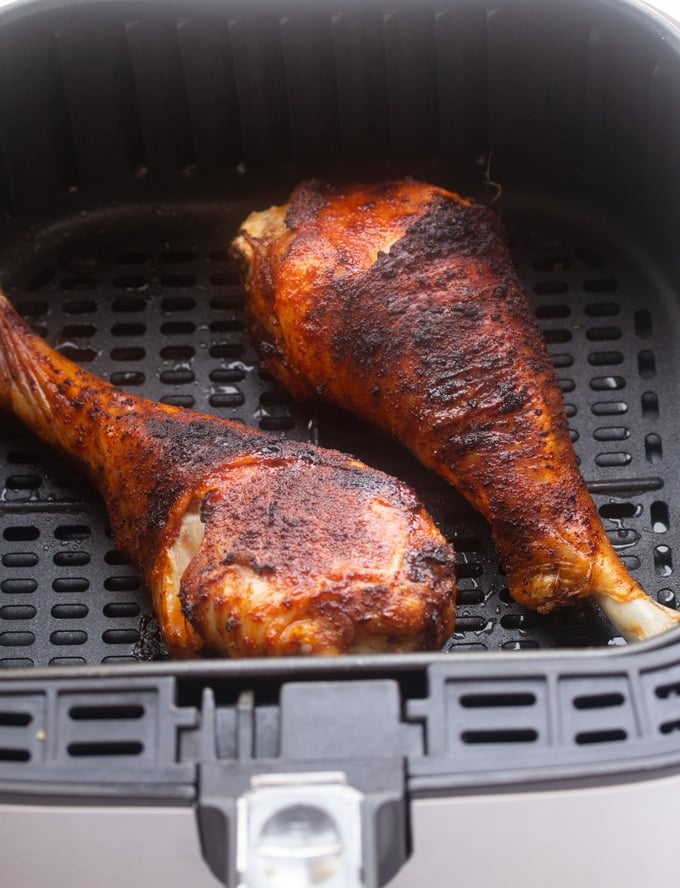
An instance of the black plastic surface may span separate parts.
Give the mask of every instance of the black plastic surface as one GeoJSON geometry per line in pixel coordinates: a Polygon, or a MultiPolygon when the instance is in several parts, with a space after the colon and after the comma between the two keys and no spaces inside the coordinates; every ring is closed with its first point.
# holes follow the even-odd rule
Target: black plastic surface
{"type": "Polygon", "coordinates": [[[350,784],[367,793],[396,791],[395,769],[404,774],[406,790],[412,795],[514,786],[551,786],[649,778],[680,770],[680,660],[674,645],[648,648],[632,658],[621,651],[590,658],[549,653],[541,657],[442,657],[420,670],[424,684],[396,668],[388,679],[376,659],[343,671],[336,660],[319,681],[296,675],[294,662],[276,663],[276,673],[237,682],[210,672],[159,676],[151,665],[145,675],[41,681],[6,679],[0,687],[0,798],[6,801],[25,791],[33,800],[58,801],[68,797],[138,799],[153,797],[186,802],[199,797],[231,803],[247,788],[252,774],[343,770],[350,784]]]}

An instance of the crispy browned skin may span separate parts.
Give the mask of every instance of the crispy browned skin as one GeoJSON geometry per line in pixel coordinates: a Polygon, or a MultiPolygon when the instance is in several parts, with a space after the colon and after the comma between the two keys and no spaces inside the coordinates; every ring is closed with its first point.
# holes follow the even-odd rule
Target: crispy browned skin
{"type": "MultiPolygon", "coordinates": [[[[232,246],[243,265],[252,330],[260,345],[263,365],[298,398],[323,398],[386,429],[461,491],[488,520],[515,599],[543,613],[585,596],[603,594],[616,603],[645,596],[614,553],[578,468],[554,370],[515,270],[497,217],[491,210],[436,187],[409,180],[364,186],[338,186],[312,181],[297,188],[287,205],[250,215],[232,246]]],[[[636,613],[622,630],[630,637],[644,637],[636,613]]]]}
{"type": "Polygon", "coordinates": [[[108,509],[115,544],[139,566],[150,588],[161,628],[171,654],[179,658],[214,653],[230,656],[256,656],[384,650],[420,650],[440,647],[454,628],[454,554],[408,486],[341,453],[268,436],[232,422],[125,394],[66,359],[33,334],[0,293],[0,407],[17,415],[38,435],[77,461],[99,489],[108,509]]]}

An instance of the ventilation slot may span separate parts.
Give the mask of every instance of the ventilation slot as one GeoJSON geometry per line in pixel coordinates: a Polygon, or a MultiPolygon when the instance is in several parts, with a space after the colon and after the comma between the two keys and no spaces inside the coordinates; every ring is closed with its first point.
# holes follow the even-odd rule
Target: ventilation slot
{"type": "Polygon", "coordinates": [[[663,605],[672,608],[676,608],[675,592],[671,589],[660,589],[657,594],[657,601],[663,605]]]}
{"type": "Polygon", "coordinates": [[[455,631],[460,633],[473,632],[479,632],[483,630],[487,623],[487,619],[482,616],[461,616],[456,618],[456,624],[455,631]]]}
{"type": "Polygon", "coordinates": [[[104,559],[105,563],[112,566],[129,565],[130,563],[129,559],[124,554],[118,550],[110,550],[105,554],[104,559]]]}
{"type": "Polygon", "coordinates": [[[24,727],[29,725],[32,721],[33,717],[30,713],[5,711],[0,710],[0,727],[24,727]]]}
{"type": "Polygon", "coordinates": [[[655,693],[658,698],[664,700],[670,697],[680,696],[680,681],[679,681],[659,686],[655,689],[655,693]]]}
{"type": "Polygon", "coordinates": [[[52,584],[53,591],[60,593],[80,593],[85,592],[90,588],[90,583],[88,579],[84,577],[68,577],[55,579],[52,584]]]}
{"type": "Polygon", "coordinates": [[[79,315],[95,313],[97,309],[97,303],[93,300],[81,300],[69,299],[64,301],[63,305],[63,309],[66,314],[75,315],[79,315]]]}
{"type": "Polygon", "coordinates": [[[618,281],[616,279],[607,277],[608,278],[594,278],[586,279],[583,283],[583,287],[584,291],[590,293],[611,292],[618,289],[619,285],[618,281]]]}
{"type": "Polygon", "coordinates": [[[617,376],[607,376],[605,377],[595,377],[590,380],[590,387],[595,391],[622,390],[626,385],[625,377],[617,376]]]}
{"type": "Polygon", "coordinates": [[[139,632],[134,629],[110,629],[103,632],[102,639],[106,645],[131,645],[135,643],[139,640],[139,632]]]}
{"type": "Polygon", "coordinates": [[[160,357],[164,360],[184,361],[191,360],[195,355],[195,350],[193,346],[179,345],[164,346],[160,351],[160,357]]]}
{"type": "MultiPolygon", "coordinates": [[[[538,295],[560,295],[566,293],[569,288],[568,282],[561,280],[543,280],[535,283],[533,288],[535,293],[538,295]]],[[[564,313],[556,316],[565,317],[570,313],[568,309],[564,313]]],[[[554,313],[552,316],[555,317],[554,313]]]]}
{"type": "Polygon", "coordinates": [[[653,352],[646,350],[639,352],[638,359],[638,370],[639,374],[642,379],[650,379],[655,377],[656,373],[656,367],[655,358],[653,352]]]}
{"type": "Polygon", "coordinates": [[[599,709],[620,706],[624,704],[625,700],[623,694],[615,692],[610,693],[606,693],[587,695],[577,697],[573,700],[573,704],[576,709],[581,710],[599,709]]]}
{"type": "Polygon", "coordinates": [[[30,751],[25,749],[9,748],[0,746],[0,762],[12,762],[16,763],[27,762],[31,759],[30,751]]]}
{"type": "Polygon", "coordinates": [[[68,713],[70,718],[75,721],[129,720],[134,720],[141,719],[145,712],[144,707],[138,704],[113,704],[109,705],[84,705],[72,706],[68,713]]]}
{"type": "Polygon", "coordinates": [[[209,402],[212,407],[219,408],[232,408],[241,406],[245,401],[245,397],[237,388],[232,391],[224,391],[210,396],[209,402]]]}
{"type": "Polygon", "coordinates": [[[14,526],[5,528],[3,535],[4,539],[11,542],[30,541],[36,540],[40,535],[40,529],[34,526],[14,526]]]}
{"type": "Polygon", "coordinates": [[[593,435],[594,440],[601,442],[613,442],[627,440],[630,436],[630,430],[624,426],[611,426],[609,427],[601,427],[594,430],[593,435]]]}
{"type": "Polygon", "coordinates": [[[610,317],[618,315],[620,313],[621,309],[618,303],[612,302],[599,302],[595,303],[590,303],[585,306],[584,309],[585,314],[590,317],[610,317]]]}
{"type": "Polygon", "coordinates": [[[55,529],[54,535],[57,540],[64,541],[79,541],[87,539],[91,536],[91,528],[86,525],[61,525],[55,529]]]}
{"type": "Polygon", "coordinates": [[[90,277],[78,276],[63,277],[59,282],[59,286],[64,290],[69,291],[84,291],[96,289],[96,280],[90,277]]]}
{"type": "Polygon", "coordinates": [[[501,617],[501,625],[505,628],[512,630],[520,630],[525,631],[533,628],[538,625],[539,620],[538,615],[531,613],[522,613],[520,614],[509,614],[501,617]]]}
{"type": "Polygon", "coordinates": [[[608,453],[597,454],[595,458],[595,465],[602,467],[618,467],[628,465],[632,460],[631,454],[626,452],[612,452],[608,453]]]}
{"type": "Polygon", "coordinates": [[[669,511],[666,503],[661,501],[654,501],[650,508],[650,515],[652,523],[652,530],[656,533],[664,533],[668,532],[670,525],[669,511]]]}
{"type": "Polygon", "coordinates": [[[624,359],[624,355],[619,351],[600,351],[596,352],[591,352],[588,356],[588,362],[594,366],[615,366],[623,363],[624,359]]]}
{"type": "Polygon", "coordinates": [[[33,645],[35,641],[35,636],[33,632],[29,631],[6,631],[0,633],[0,646],[5,648],[14,647],[27,647],[33,645]]]}
{"type": "Polygon", "coordinates": [[[133,576],[117,576],[107,578],[104,582],[104,586],[107,591],[119,592],[124,591],[132,591],[138,589],[141,584],[141,579],[137,575],[133,576]]]}
{"type": "Polygon", "coordinates": [[[610,402],[598,402],[593,404],[591,408],[592,413],[596,416],[616,416],[625,414],[628,410],[628,405],[622,401],[612,401],[610,402]]]}
{"type": "Polygon", "coordinates": [[[9,475],[6,481],[6,485],[9,489],[18,491],[23,490],[34,490],[41,486],[41,479],[40,475],[26,474],[9,475]]]}
{"type": "Polygon", "coordinates": [[[37,612],[36,608],[30,605],[7,605],[0,608],[0,619],[10,621],[20,621],[31,620],[36,616],[37,612]]]}
{"type": "Polygon", "coordinates": [[[489,693],[465,694],[460,697],[460,705],[464,707],[473,709],[480,708],[515,707],[533,706],[537,699],[535,694],[528,692],[517,692],[515,693],[489,693]]]}
{"type": "Polygon", "coordinates": [[[88,757],[131,757],[141,755],[144,750],[143,743],[136,741],[112,741],[91,742],[74,742],[68,745],[67,750],[69,756],[77,758],[88,757]]]}
{"type": "Polygon", "coordinates": [[[680,731],[680,720],[674,720],[662,723],[659,727],[660,732],[663,734],[668,734],[680,731]]]}
{"type": "MultiPolygon", "coordinates": [[[[114,286],[121,289],[132,290],[144,290],[148,288],[149,284],[149,280],[145,273],[135,272],[127,272],[116,275],[112,280],[114,286]]],[[[118,311],[123,310],[120,306],[126,302],[118,298],[114,304],[114,310],[118,311]]],[[[127,301],[135,305],[139,305],[139,300],[132,299],[127,301]]]]}
{"type": "Polygon", "coordinates": [[[51,614],[55,619],[83,619],[87,617],[90,609],[84,604],[60,604],[52,607],[51,614]]]}
{"type": "Polygon", "coordinates": [[[621,339],[623,334],[621,329],[617,326],[603,326],[590,328],[586,333],[587,338],[591,341],[595,342],[602,341],[612,341],[621,339]]]}
{"type": "Polygon", "coordinates": [[[169,250],[163,253],[161,257],[162,262],[174,264],[182,264],[194,262],[198,257],[197,251],[190,249],[184,250],[169,250]]]}
{"type": "Polygon", "coordinates": [[[120,602],[116,603],[109,603],[103,607],[103,611],[104,615],[111,618],[130,618],[138,616],[141,612],[141,608],[139,604],[135,602],[120,602]]]}
{"type": "Polygon", "coordinates": [[[90,561],[90,553],[83,551],[67,551],[54,554],[53,560],[55,565],[65,567],[77,567],[87,565],[90,561]]]}
{"type": "Polygon", "coordinates": [[[600,730],[586,731],[579,733],[575,736],[575,742],[579,745],[589,745],[603,743],[620,742],[626,740],[628,735],[624,729],[601,729],[600,730]]]}
{"type": "Polygon", "coordinates": [[[36,566],[39,562],[39,558],[35,553],[25,552],[15,552],[5,554],[2,558],[2,565],[9,568],[31,568],[36,566]]]}
{"type": "Polygon", "coordinates": [[[645,453],[647,462],[654,465],[661,462],[663,457],[663,451],[661,439],[658,434],[650,434],[645,437],[645,453]]]}
{"type": "Polygon", "coordinates": [[[480,589],[461,589],[459,588],[457,593],[456,600],[458,607],[484,604],[484,592],[480,589]]]}
{"type": "Polygon", "coordinates": [[[62,646],[77,646],[85,644],[88,640],[88,636],[86,632],[81,630],[58,630],[50,633],[50,641],[53,645],[62,646]]]}
{"type": "Polygon", "coordinates": [[[146,303],[144,299],[140,297],[118,297],[112,301],[112,308],[114,312],[122,314],[143,312],[146,308],[146,303]]]}
{"type": "Polygon", "coordinates": [[[37,588],[37,581],[31,578],[19,578],[17,579],[11,579],[3,580],[0,584],[0,590],[9,595],[23,595],[33,593],[37,588]]]}
{"type": "Polygon", "coordinates": [[[115,323],[111,329],[112,336],[123,338],[131,338],[145,335],[148,327],[143,323],[126,322],[128,323],[115,323]]]}
{"type": "Polygon", "coordinates": [[[658,417],[659,413],[659,404],[657,395],[653,392],[644,392],[641,398],[642,416],[646,419],[654,419],[658,417]]]}
{"type": "Polygon", "coordinates": [[[177,336],[190,335],[194,333],[196,328],[194,323],[190,321],[173,321],[161,324],[160,331],[163,336],[177,336]]]}
{"type": "Polygon", "coordinates": [[[637,310],[634,315],[635,331],[640,338],[649,338],[652,333],[652,318],[650,312],[646,310],[637,310]]]}
{"type": "Polygon", "coordinates": [[[532,265],[535,270],[543,272],[561,272],[567,270],[571,264],[571,259],[567,256],[559,256],[557,257],[542,257],[534,260],[532,265]]]}
{"type": "Polygon", "coordinates": [[[601,517],[613,520],[618,520],[626,518],[632,518],[638,514],[638,509],[632,503],[626,502],[621,503],[606,503],[599,507],[599,512],[601,517]]]}
{"type": "Polygon", "coordinates": [[[538,738],[537,730],[531,729],[507,728],[505,729],[471,730],[465,731],[461,734],[462,741],[466,744],[506,744],[529,743],[535,742],[538,738]]]}
{"type": "Polygon", "coordinates": [[[656,575],[660,577],[669,577],[673,572],[673,568],[672,553],[670,547],[666,545],[659,545],[654,548],[653,556],[654,558],[654,567],[656,575]]]}
{"type": "Polygon", "coordinates": [[[164,274],[161,278],[161,284],[166,287],[181,288],[193,287],[196,283],[196,279],[195,275],[189,272],[174,272],[164,274]]]}

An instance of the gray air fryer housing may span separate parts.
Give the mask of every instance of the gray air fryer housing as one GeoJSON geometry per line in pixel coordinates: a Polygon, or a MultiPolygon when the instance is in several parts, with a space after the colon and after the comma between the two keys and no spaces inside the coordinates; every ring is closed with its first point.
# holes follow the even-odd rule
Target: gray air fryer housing
{"type": "MultiPolygon", "coordinates": [[[[352,452],[413,484],[457,549],[460,591],[457,628],[443,653],[281,661],[172,663],[166,659],[139,576],[112,544],[100,500],[85,480],[7,417],[0,428],[0,665],[0,829],[12,888],[35,883],[35,862],[21,856],[31,822],[44,824],[41,835],[60,835],[41,865],[64,848],[88,861],[87,849],[66,841],[75,806],[108,824],[132,805],[154,810],[153,822],[173,836],[171,812],[189,815],[197,879],[256,888],[263,860],[275,875],[305,859],[327,867],[325,884],[378,886],[428,854],[418,813],[427,798],[444,807],[431,829],[455,854],[461,826],[446,826],[446,802],[462,821],[483,795],[514,791],[520,805],[549,788],[622,786],[629,781],[675,774],[680,766],[680,637],[675,633],[629,648],[589,606],[541,618],[512,602],[486,526],[455,494],[393,443],[333,410],[297,404],[260,372],[244,323],[243,294],[225,248],[245,214],[283,200],[300,179],[417,176],[493,204],[509,232],[516,261],[558,371],[580,464],[612,540],[629,569],[658,601],[676,606],[680,460],[677,345],[680,334],[680,33],[672,23],[634,0],[401,3],[386,9],[369,3],[16,2],[0,14],[0,280],[20,312],[61,351],[128,390],[352,452]]],[[[172,884],[176,839],[152,845],[153,870],[164,884],[172,884]]],[[[117,885],[142,884],[133,867],[116,873],[117,885]]],[[[496,838],[480,836],[476,854],[486,857],[496,838]]]]}

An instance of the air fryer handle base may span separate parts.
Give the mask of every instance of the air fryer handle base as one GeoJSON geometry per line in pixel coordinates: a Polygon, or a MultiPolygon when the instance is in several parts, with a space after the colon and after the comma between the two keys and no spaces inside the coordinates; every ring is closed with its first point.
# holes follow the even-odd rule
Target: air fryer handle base
{"type": "MultiPolygon", "coordinates": [[[[409,856],[406,798],[406,752],[414,747],[415,733],[400,721],[398,689],[395,681],[375,681],[325,686],[314,683],[291,683],[282,687],[277,755],[263,759],[256,757],[258,742],[254,698],[250,691],[241,695],[236,706],[235,757],[205,761],[199,765],[197,818],[202,853],[213,875],[230,888],[275,888],[283,874],[323,868],[329,888],[378,888],[391,880],[409,856]],[[313,712],[317,729],[310,731],[307,720],[313,712]]],[[[224,749],[224,737],[210,738],[211,694],[204,702],[203,753],[207,759],[224,749]]]]}

